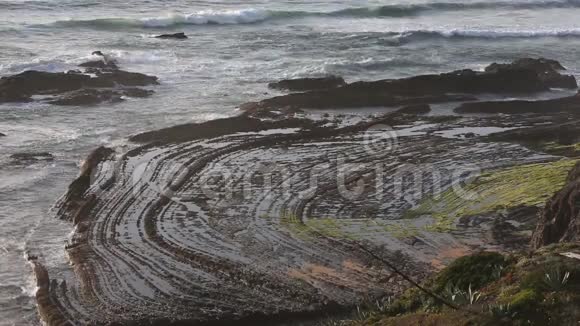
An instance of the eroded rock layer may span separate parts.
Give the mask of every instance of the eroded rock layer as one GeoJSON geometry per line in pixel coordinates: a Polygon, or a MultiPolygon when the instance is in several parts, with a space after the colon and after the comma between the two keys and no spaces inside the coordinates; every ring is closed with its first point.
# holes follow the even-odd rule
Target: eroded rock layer
{"type": "MultiPolygon", "coordinates": [[[[278,316],[303,316],[349,306],[398,292],[408,285],[360,248],[364,246],[396,264],[410,276],[419,279],[448,260],[486,244],[477,240],[477,227],[465,232],[441,232],[433,228],[437,221],[428,216],[404,220],[403,213],[421,200],[469,179],[474,169],[488,169],[554,159],[514,144],[481,142],[476,139],[451,139],[413,132],[412,127],[396,131],[386,126],[402,123],[406,115],[394,114],[342,128],[301,121],[256,123],[253,128],[234,122],[244,118],[232,118],[232,132],[196,138],[195,131],[208,132],[203,125],[190,125],[188,137],[171,139],[172,129],[146,135],[157,142],[142,146],[114,158],[113,151],[104,148],[97,150],[86,163],[82,174],[59,204],[61,217],[75,222],[76,228],[67,250],[75,275],[65,283],[52,281],[49,294],[47,318],[99,325],[180,324],[241,321],[254,323],[278,316]]],[[[186,125],[179,128],[181,134],[188,130],[186,125]]]]}

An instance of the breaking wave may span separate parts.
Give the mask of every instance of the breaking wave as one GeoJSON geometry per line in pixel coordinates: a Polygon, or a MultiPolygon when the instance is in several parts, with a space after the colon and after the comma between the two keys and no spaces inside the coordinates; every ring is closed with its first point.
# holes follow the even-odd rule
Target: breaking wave
{"type": "Polygon", "coordinates": [[[90,20],[73,19],[58,21],[51,25],[67,27],[118,28],[131,27],[158,28],[182,25],[212,25],[252,24],[270,20],[289,19],[311,17],[341,17],[364,18],[399,17],[409,17],[434,12],[480,10],[491,9],[496,10],[500,9],[509,10],[564,8],[580,8],[580,0],[547,0],[543,1],[505,1],[464,3],[448,2],[440,2],[421,4],[405,4],[387,5],[375,7],[367,7],[349,8],[328,12],[286,11],[274,11],[253,8],[232,10],[204,10],[186,14],[180,13],[154,17],[138,18],[127,17],[88,19],[90,20]]]}

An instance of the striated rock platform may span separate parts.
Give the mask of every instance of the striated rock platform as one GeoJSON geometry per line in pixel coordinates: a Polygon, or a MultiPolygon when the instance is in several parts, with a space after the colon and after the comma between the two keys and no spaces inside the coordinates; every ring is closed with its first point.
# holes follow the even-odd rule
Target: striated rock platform
{"type": "MultiPolygon", "coordinates": [[[[411,278],[419,281],[458,257],[477,250],[510,250],[530,241],[527,235],[540,206],[560,188],[574,159],[549,154],[519,141],[517,130],[532,130],[540,126],[556,128],[569,122],[569,113],[558,112],[475,116],[428,116],[430,106],[420,105],[389,113],[354,119],[334,117],[315,119],[305,111],[288,119],[260,119],[250,114],[196,124],[187,124],[131,136],[135,147],[123,153],[102,146],[87,158],[78,177],[56,206],[58,217],[75,224],[75,231],[66,247],[72,270],[68,278],[50,280],[51,273],[36,258],[32,263],[39,282],[39,313],[50,326],[71,322],[94,325],[277,325],[292,320],[309,320],[399,293],[409,287],[405,280],[384,265],[387,260],[411,278]],[[504,132],[498,141],[488,134],[504,132]]],[[[416,82],[459,75],[474,76],[471,72],[435,77],[417,77],[416,82]]],[[[529,90],[545,89],[541,79],[534,80],[529,90]]],[[[441,96],[440,87],[420,96],[441,96]]]]}
{"type": "MultiPolygon", "coordinates": [[[[287,127],[275,122],[237,131],[234,126],[227,134],[194,138],[197,129],[203,133],[204,125],[189,125],[190,137],[146,144],[115,158],[111,151],[103,148],[93,155],[83,173],[59,205],[61,218],[71,220],[76,226],[74,237],[66,247],[76,278],[50,287],[51,302],[65,318],[96,324],[131,325],[135,324],[182,325],[214,321],[252,323],[268,320],[267,326],[285,318],[298,318],[330,312],[401,291],[407,284],[359,248],[362,244],[418,279],[450,260],[486,243],[473,240],[488,232],[476,227],[454,233],[437,231],[435,218],[425,217],[403,220],[403,213],[424,197],[450,188],[453,183],[469,177],[469,168],[475,165],[490,169],[548,159],[518,145],[483,143],[466,139],[448,139],[426,135],[409,135],[393,139],[386,124],[403,123],[399,114],[395,114],[345,128],[333,128],[293,122],[287,127]]],[[[172,135],[170,131],[162,130],[146,138],[162,140],[172,135]]]]}

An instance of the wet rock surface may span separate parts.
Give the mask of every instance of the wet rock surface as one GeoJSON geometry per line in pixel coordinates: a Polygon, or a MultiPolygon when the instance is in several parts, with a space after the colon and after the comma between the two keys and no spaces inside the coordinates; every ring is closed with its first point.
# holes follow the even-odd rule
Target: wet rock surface
{"type": "Polygon", "coordinates": [[[10,155],[10,157],[14,163],[19,164],[26,164],[35,163],[41,161],[52,161],[54,160],[54,156],[50,153],[46,152],[29,152],[25,153],[17,153],[10,155]]]}
{"type": "Polygon", "coordinates": [[[546,100],[519,100],[497,101],[487,101],[468,103],[464,103],[454,110],[459,113],[513,113],[511,114],[533,113],[567,112],[575,113],[580,115],[580,95],[566,97],[546,100]]]}
{"type": "Polygon", "coordinates": [[[23,102],[32,101],[32,95],[49,95],[47,102],[56,105],[92,105],[104,102],[114,103],[122,100],[122,96],[137,97],[146,97],[153,91],[142,89],[135,89],[135,87],[141,87],[159,84],[157,77],[148,75],[120,70],[114,61],[101,60],[84,63],[79,66],[84,68],[84,72],[74,71],[56,73],[37,71],[26,71],[16,75],[1,77],[0,82],[0,102],[23,102]]]}
{"type": "MultiPolygon", "coordinates": [[[[428,196],[433,187],[428,182],[422,194],[416,194],[409,181],[404,181],[403,194],[396,194],[395,178],[399,169],[410,172],[445,171],[450,161],[460,165],[478,163],[490,168],[536,161],[538,154],[518,145],[482,143],[472,140],[450,139],[423,134],[400,137],[396,148],[389,150],[379,142],[368,148],[369,132],[381,136],[381,129],[373,130],[374,125],[409,123],[409,115],[394,114],[344,128],[313,126],[299,120],[262,122],[248,117],[238,117],[199,124],[192,124],[136,136],[138,140],[151,142],[114,159],[109,149],[99,150],[60,206],[60,217],[74,222],[78,230],[67,247],[77,278],[52,289],[51,294],[60,305],[62,313],[75,319],[127,325],[136,320],[171,320],[187,323],[221,320],[242,323],[258,320],[255,313],[288,318],[308,312],[323,312],[401,291],[407,285],[354,245],[359,242],[395,262],[398,254],[406,272],[419,280],[434,267],[453,258],[458,253],[472,250],[474,237],[484,239],[489,229],[470,228],[452,233],[440,233],[428,230],[429,219],[412,220],[411,225],[399,218],[412,204],[407,200],[428,196]],[[358,168],[346,177],[348,188],[340,190],[336,182],[343,158],[348,164],[356,162],[358,168]],[[364,184],[362,193],[345,198],[343,192],[364,184]],[[318,187],[309,192],[312,171],[316,171],[318,187]],[[377,189],[377,178],[381,179],[384,188],[377,189]]],[[[449,170],[441,175],[444,189],[452,184],[449,170]]]]}
{"type": "Polygon", "coordinates": [[[335,88],[346,85],[345,81],[342,77],[336,76],[326,76],[328,77],[314,78],[308,78],[292,79],[284,80],[277,82],[268,84],[268,87],[274,89],[293,91],[304,91],[319,90],[335,88]]]}

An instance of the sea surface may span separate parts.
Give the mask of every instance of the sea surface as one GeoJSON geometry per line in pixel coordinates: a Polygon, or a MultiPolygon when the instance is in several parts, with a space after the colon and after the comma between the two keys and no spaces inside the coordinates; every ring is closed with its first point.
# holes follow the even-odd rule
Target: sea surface
{"type": "Polygon", "coordinates": [[[51,208],[77,174],[83,158],[99,145],[124,147],[127,135],[186,122],[202,121],[235,115],[238,104],[274,95],[266,86],[268,82],[285,78],[339,74],[349,81],[410,76],[415,74],[441,72],[463,68],[482,69],[488,63],[529,56],[542,56],[559,60],[577,76],[580,72],[580,0],[430,1],[283,0],[223,1],[147,0],[0,0],[0,77],[28,70],[61,71],[74,68],[79,63],[92,59],[91,52],[97,50],[109,53],[125,69],[159,76],[161,82],[152,98],[129,100],[120,104],[89,107],[58,107],[40,103],[0,104],[0,131],[8,136],[0,138],[0,325],[38,325],[33,297],[35,289],[33,277],[24,257],[27,251],[42,255],[53,271],[58,271],[65,260],[64,244],[72,229],[70,224],[54,220],[51,208]],[[50,152],[55,160],[19,163],[9,158],[12,153],[50,152]],[[188,34],[189,39],[181,41],[154,39],[153,34],[181,32],[188,34]]]}

